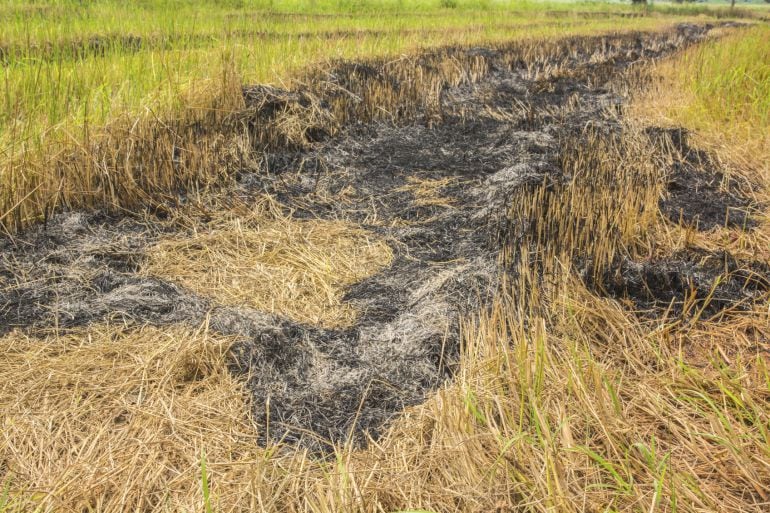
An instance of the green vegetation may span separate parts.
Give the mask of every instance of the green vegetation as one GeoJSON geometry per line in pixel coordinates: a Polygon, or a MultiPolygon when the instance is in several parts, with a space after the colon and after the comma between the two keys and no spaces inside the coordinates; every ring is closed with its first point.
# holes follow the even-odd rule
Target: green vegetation
{"type": "Polygon", "coordinates": [[[358,59],[380,55],[394,55],[425,46],[530,37],[620,29],[648,29],[659,26],[660,20],[647,18],[589,20],[563,12],[554,16],[533,9],[525,3],[526,12],[466,9],[414,9],[421,5],[419,1],[402,8],[397,4],[357,4],[344,14],[333,10],[334,3],[312,2],[310,12],[298,3],[281,4],[280,10],[265,11],[266,2],[246,6],[241,2],[148,2],[138,8],[119,2],[81,2],[45,4],[26,9],[6,5],[0,15],[4,33],[0,46],[6,65],[3,84],[4,112],[0,128],[5,137],[42,137],[52,127],[68,123],[70,132],[87,121],[90,125],[103,123],[122,114],[149,108],[166,114],[195,97],[208,81],[217,81],[223,67],[233,66],[243,83],[285,83],[299,70],[322,60],[338,58],[358,59]]]}
{"type": "Polygon", "coordinates": [[[665,119],[671,124],[684,126],[695,132],[702,144],[718,154],[737,169],[751,170],[751,180],[755,182],[757,173],[761,178],[760,185],[770,187],[770,27],[765,24],[744,31],[708,41],[659,66],[659,82],[650,89],[638,104],[639,114],[648,119],[665,119]]]}
{"type": "Polygon", "coordinates": [[[727,39],[712,41],[684,55],[678,64],[677,78],[693,96],[681,115],[681,121],[697,130],[720,131],[726,132],[729,136],[737,132],[739,136],[761,141],[767,145],[770,132],[770,27],[765,25],[757,27],[746,33],[734,35],[727,39]]]}

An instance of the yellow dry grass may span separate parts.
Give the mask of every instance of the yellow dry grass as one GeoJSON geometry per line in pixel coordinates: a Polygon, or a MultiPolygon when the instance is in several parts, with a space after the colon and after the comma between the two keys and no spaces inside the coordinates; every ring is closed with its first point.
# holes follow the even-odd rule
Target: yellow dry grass
{"type": "MultiPolygon", "coordinates": [[[[248,424],[246,393],[226,369],[225,358],[230,340],[198,330],[93,326],[77,333],[33,338],[17,332],[1,338],[0,371],[0,471],[9,481],[12,511],[195,511],[204,502],[199,481],[201,453],[205,450],[210,462],[254,452],[254,429],[248,424]]],[[[240,479],[239,468],[228,469],[229,479],[240,479]]]]}
{"type": "Polygon", "coordinates": [[[394,257],[388,244],[374,234],[345,222],[317,220],[296,220],[271,208],[257,208],[249,211],[237,210],[218,217],[205,225],[196,227],[188,234],[162,240],[148,252],[148,261],[142,272],[168,279],[225,305],[252,307],[267,312],[289,317],[299,322],[315,324],[327,327],[343,327],[351,324],[357,316],[354,307],[342,301],[345,288],[387,267],[394,257]]]}
{"type": "Polygon", "coordinates": [[[413,205],[418,206],[435,206],[449,208],[455,203],[451,197],[447,197],[441,192],[447,187],[459,184],[459,179],[452,177],[446,177],[438,179],[432,179],[412,177],[407,177],[407,184],[396,189],[396,192],[410,192],[413,196],[413,205]]]}
{"type": "MultiPolygon", "coordinates": [[[[204,511],[208,504],[214,512],[382,512],[424,509],[428,511],[577,512],[611,509],[615,511],[765,511],[770,473],[767,433],[768,357],[746,347],[730,356],[714,349],[691,358],[686,349],[707,333],[727,339],[730,335],[707,326],[655,328],[643,323],[613,301],[597,297],[575,280],[567,278],[540,291],[542,300],[525,306],[503,295],[488,312],[464,325],[464,355],[456,380],[424,404],[406,411],[384,438],[357,452],[342,447],[331,460],[313,460],[294,448],[258,448],[256,430],[248,421],[244,390],[226,371],[227,340],[200,330],[94,326],[83,332],[38,340],[16,333],[4,337],[2,363],[0,461],[11,486],[8,511],[138,511],[157,512],[204,511]],[[204,453],[210,494],[203,494],[201,461],[204,453]]],[[[768,337],[767,315],[756,315],[743,331],[768,337]]]]}

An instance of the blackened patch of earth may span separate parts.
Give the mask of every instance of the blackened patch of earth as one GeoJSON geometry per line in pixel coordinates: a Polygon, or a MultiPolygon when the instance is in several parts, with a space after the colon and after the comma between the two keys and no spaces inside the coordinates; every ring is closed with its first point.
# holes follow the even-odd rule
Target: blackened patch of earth
{"type": "Polygon", "coordinates": [[[666,193],[660,202],[661,211],[671,220],[704,231],[720,226],[748,229],[756,226],[756,221],[751,214],[759,208],[751,199],[752,185],[744,183],[721,172],[718,164],[707,152],[691,147],[688,143],[688,133],[682,128],[672,129],[652,128],[648,130],[649,137],[657,146],[669,146],[673,151],[673,161],[667,170],[666,193]]]}
{"type": "Polygon", "coordinates": [[[667,310],[671,316],[699,314],[701,318],[707,318],[729,310],[748,310],[758,301],[766,299],[770,290],[770,266],[765,262],[739,260],[726,252],[709,252],[698,249],[689,249],[664,258],[647,261],[624,260],[613,272],[605,274],[601,287],[609,296],[632,302],[635,309],[643,311],[667,310]]]}

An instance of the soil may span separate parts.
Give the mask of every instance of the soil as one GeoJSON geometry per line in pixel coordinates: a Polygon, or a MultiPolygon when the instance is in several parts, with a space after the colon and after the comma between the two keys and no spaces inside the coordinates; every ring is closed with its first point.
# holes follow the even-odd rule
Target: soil
{"type": "Polygon", "coordinates": [[[758,207],[750,200],[753,190],[752,184],[741,183],[738,179],[728,176],[720,170],[719,164],[706,152],[692,147],[688,144],[688,132],[680,128],[673,129],[651,128],[647,132],[652,142],[659,146],[668,145],[674,149],[675,159],[667,173],[666,189],[668,194],[660,201],[661,211],[672,221],[681,223],[701,231],[706,231],[718,226],[749,228],[756,226],[756,221],[751,215],[758,207]]]}
{"type": "MultiPolygon", "coordinates": [[[[492,64],[483,80],[443,89],[438,111],[417,111],[399,122],[367,121],[349,123],[337,135],[319,134],[301,148],[274,149],[261,160],[261,170],[242,170],[233,188],[221,194],[248,203],[267,191],[298,217],[347,220],[385,237],[396,255],[391,267],[349,288],[345,297],[361,314],[352,328],[333,330],[304,325],[249,308],[221,306],[167,281],[138,275],[145,250],[165,234],[180,229],[164,221],[79,212],[65,213],[17,238],[0,241],[0,335],[13,330],[65,329],[108,320],[140,324],[207,323],[214,331],[239,337],[232,353],[231,371],[246,376],[253,399],[254,418],[263,428],[262,438],[298,443],[321,453],[352,435],[357,442],[378,434],[394,414],[424,398],[453,375],[459,355],[459,319],[482,308],[498,288],[499,227],[513,191],[561,174],[559,145],[565,134],[579,131],[588,121],[602,123],[607,130],[621,130],[617,116],[606,116],[608,109],[616,112],[623,99],[608,82],[638,59],[663,56],[703,37],[709,28],[685,25],[666,35],[634,35],[615,39],[611,46],[597,38],[592,52],[577,51],[571,56],[570,73],[550,78],[509,60],[501,49],[464,49],[456,52],[483,52],[492,64]],[[415,180],[436,186],[428,202],[414,193],[415,180]]],[[[723,209],[748,207],[749,201],[740,191],[716,186],[719,170],[711,160],[704,175],[681,137],[682,163],[668,171],[671,187],[660,207],[675,221],[698,222],[700,228],[724,222],[723,209]]],[[[674,255],[670,260],[639,265],[627,261],[619,267],[620,280],[606,292],[618,296],[631,296],[649,307],[685,296],[695,278],[698,290],[706,290],[719,273],[716,266],[688,255],[674,255]],[[659,290],[648,293],[651,283],[661,282],[659,290]]],[[[718,300],[726,303],[747,298],[744,289],[729,282],[718,291],[718,300]]],[[[759,274],[757,290],[767,286],[767,267],[751,263],[759,274]]],[[[246,98],[270,95],[281,96],[274,89],[252,88],[246,98]]],[[[740,226],[749,228],[751,218],[730,216],[740,226]]]]}
{"type": "Polygon", "coordinates": [[[709,252],[695,248],[679,252],[662,259],[646,261],[623,260],[612,273],[606,275],[601,286],[602,291],[612,297],[630,300],[643,315],[660,314],[663,309],[669,317],[677,316],[711,318],[732,310],[746,310],[770,291],[770,266],[765,262],[739,260],[727,252],[709,252]]]}

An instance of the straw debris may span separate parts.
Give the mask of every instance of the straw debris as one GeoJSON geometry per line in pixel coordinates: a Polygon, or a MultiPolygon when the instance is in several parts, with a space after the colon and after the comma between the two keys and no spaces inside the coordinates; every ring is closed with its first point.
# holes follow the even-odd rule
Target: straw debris
{"type": "Polygon", "coordinates": [[[341,299],[347,287],[386,268],[392,262],[393,254],[387,243],[372,233],[343,222],[316,220],[297,220],[282,215],[259,214],[256,210],[243,216],[225,212],[190,234],[182,234],[161,240],[148,251],[143,273],[172,281],[204,296],[212,298],[222,305],[245,306],[273,314],[289,317],[299,322],[323,326],[327,328],[349,326],[355,322],[356,313],[353,307],[341,299]]]}
{"type": "MultiPolygon", "coordinates": [[[[224,459],[255,457],[254,428],[248,422],[247,395],[242,385],[226,369],[226,354],[233,339],[209,333],[205,329],[167,328],[128,329],[122,326],[94,325],[67,335],[51,333],[38,339],[15,331],[0,339],[3,349],[0,358],[0,467],[10,487],[11,511],[193,511],[204,501],[199,482],[202,452],[213,465],[224,459]]],[[[239,468],[233,467],[217,478],[221,484],[240,477],[239,468]]]]}

